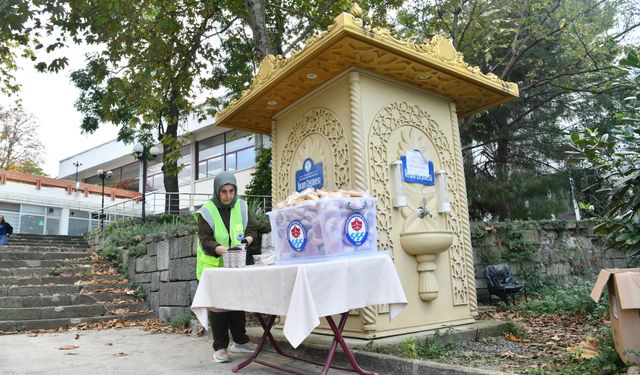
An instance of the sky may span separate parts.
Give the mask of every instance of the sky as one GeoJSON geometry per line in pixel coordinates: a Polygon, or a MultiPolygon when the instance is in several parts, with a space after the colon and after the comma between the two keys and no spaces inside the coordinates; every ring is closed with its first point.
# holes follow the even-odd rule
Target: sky
{"type": "MultiPolygon", "coordinates": [[[[83,115],[75,109],[74,104],[80,92],[70,81],[69,76],[71,72],[84,67],[84,52],[79,47],[65,52],[65,56],[69,57],[69,67],[58,73],[40,73],[34,67],[34,63],[29,60],[23,59],[19,61],[20,70],[15,73],[17,82],[21,85],[21,90],[18,95],[22,100],[24,110],[34,115],[36,123],[39,124],[39,139],[44,146],[42,167],[45,173],[52,177],[58,177],[59,161],[90,148],[107,142],[117,137],[117,127],[111,124],[103,124],[93,135],[82,135],[80,127],[83,115]]],[[[9,105],[8,99],[2,98],[2,105],[9,105]]]]}

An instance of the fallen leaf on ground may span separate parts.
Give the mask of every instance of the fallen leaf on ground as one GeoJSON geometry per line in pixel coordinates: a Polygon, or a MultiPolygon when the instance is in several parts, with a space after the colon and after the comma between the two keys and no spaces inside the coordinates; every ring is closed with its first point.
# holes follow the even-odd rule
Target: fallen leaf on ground
{"type": "Polygon", "coordinates": [[[592,359],[598,357],[599,353],[597,350],[597,342],[592,337],[588,337],[576,345],[571,347],[568,347],[567,350],[569,353],[573,354],[575,358],[580,359],[592,359]]]}
{"type": "Polygon", "coordinates": [[[104,344],[106,346],[113,346],[113,343],[109,342],[104,344]]]}
{"type": "Polygon", "coordinates": [[[529,342],[529,340],[521,338],[509,333],[507,333],[504,335],[506,340],[513,342],[520,342],[524,343],[529,342]]]}
{"type": "Polygon", "coordinates": [[[64,353],[64,355],[77,355],[80,353],[74,352],[68,352],[64,353]]]}
{"type": "Polygon", "coordinates": [[[77,341],[80,337],[80,335],[76,333],[75,337],[74,337],[77,341]]]}
{"type": "Polygon", "coordinates": [[[129,354],[122,352],[117,352],[119,353],[114,353],[113,356],[118,357],[128,356],[127,355],[129,354]]]}
{"type": "Polygon", "coordinates": [[[58,348],[60,350],[72,350],[80,347],[77,345],[70,344],[66,344],[58,348]]]}

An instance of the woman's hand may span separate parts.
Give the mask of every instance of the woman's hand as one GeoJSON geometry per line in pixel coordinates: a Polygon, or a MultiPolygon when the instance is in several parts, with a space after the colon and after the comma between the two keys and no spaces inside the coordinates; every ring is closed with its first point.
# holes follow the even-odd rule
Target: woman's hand
{"type": "Polygon", "coordinates": [[[244,242],[248,245],[246,246],[250,246],[253,242],[254,241],[252,236],[248,236],[244,238],[242,242],[244,242]]]}
{"type": "Polygon", "coordinates": [[[215,252],[218,256],[222,256],[224,253],[228,252],[228,248],[220,245],[221,246],[217,246],[214,250],[215,252]]]}

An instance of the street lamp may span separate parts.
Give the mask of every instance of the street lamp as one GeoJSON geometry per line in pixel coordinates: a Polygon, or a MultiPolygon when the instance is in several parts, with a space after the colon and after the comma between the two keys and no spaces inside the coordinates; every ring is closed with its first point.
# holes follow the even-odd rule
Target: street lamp
{"type": "Polygon", "coordinates": [[[72,163],[76,168],[75,179],[75,191],[78,191],[79,187],[78,174],[78,169],[82,164],[82,162],[78,161],[76,161],[72,163]]]}
{"type": "Polygon", "coordinates": [[[136,158],[142,162],[143,175],[141,183],[142,187],[142,214],[141,219],[144,224],[146,217],[146,189],[147,171],[147,167],[148,161],[156,158],[160,153],[159,147],[153,146],[145,145],[137,144],[132,148],[136,158]]]}
{"type": "Polygon", "coordinates": [[[105,184],[105,180],[109,180],[112,176],[112,174],[113,174],[111,170],[105,171],[101,169],[100,168],[97,172],[98,179],[99,178],[100,178],[102,187],[102,200],[101,204],[100,225],[100,229],[104,229],[104,196],[105,184]]]}

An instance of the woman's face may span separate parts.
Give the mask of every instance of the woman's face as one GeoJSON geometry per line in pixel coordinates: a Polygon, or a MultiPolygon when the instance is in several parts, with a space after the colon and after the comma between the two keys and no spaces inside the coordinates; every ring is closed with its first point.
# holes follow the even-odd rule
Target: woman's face
{"type": "Polygon", "coordinates": [[[218,195],[218,197],[221,203],[225,205],[230,205],[233,200],[235,197],[236,191],[235,186],[227,184],[229,185],[225,185],[219,190],[218,195]]]}

